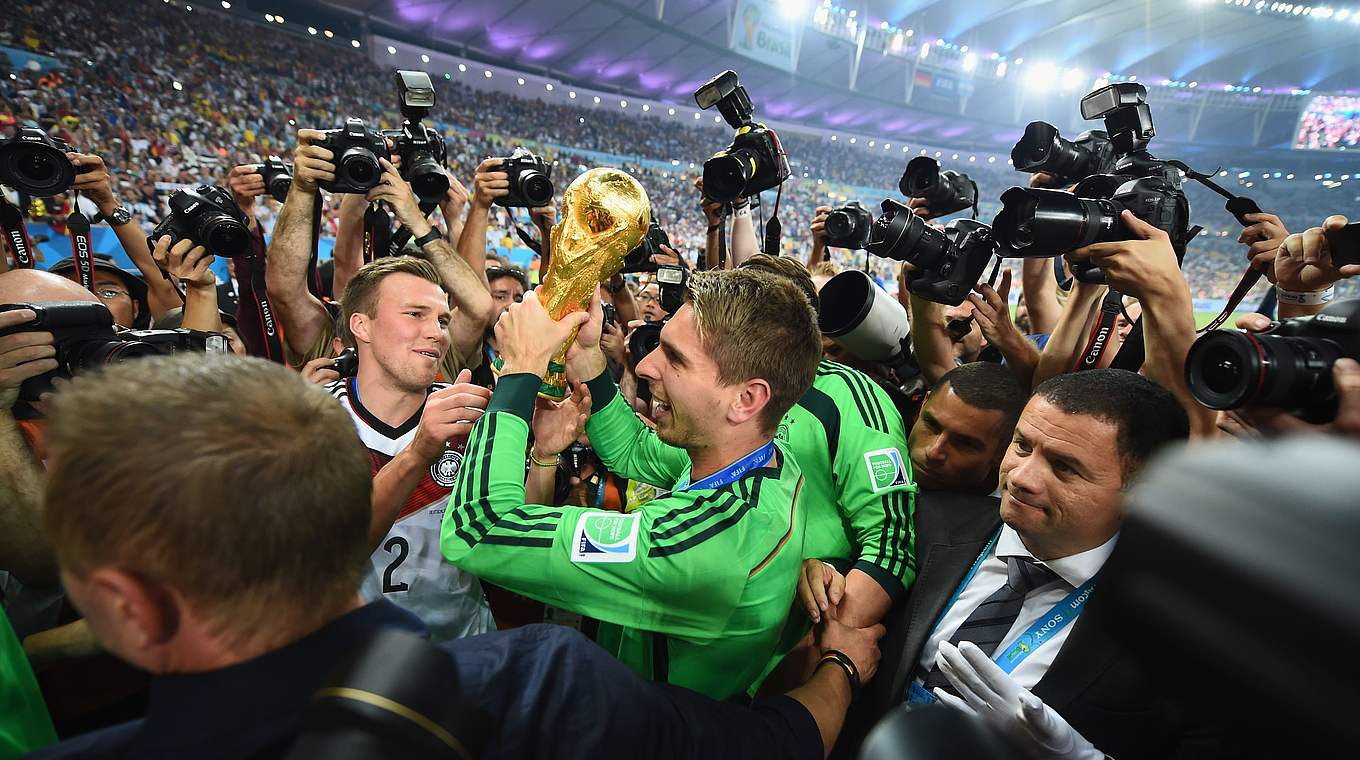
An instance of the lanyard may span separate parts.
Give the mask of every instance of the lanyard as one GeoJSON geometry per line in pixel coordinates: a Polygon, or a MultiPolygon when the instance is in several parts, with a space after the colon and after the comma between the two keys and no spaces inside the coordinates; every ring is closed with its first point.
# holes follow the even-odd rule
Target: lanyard
{"type": "MultiPolygon", "coordinates": [[[[993,659],[1003,671],[1009,674],[1025,659],[1069,624],[1079,615],[1088,600],[1096,582],[1096,576],[1093,576],[1054,605],[1017,637],[1011,645],[996,652],[993,659]]],[[[940,619],[949,611],[979,570],[982,564],[998,542],[1000,534],[999,529],[981,552],[945,607],[940,619]]],[[[917,683],[913,683],[908,694],[908,702],[935,702],[935,696],[927,692],[917,683]]],[[[932,635],[940,623],[938,619],[932,629],[932,635]]]]}
{"type": "Polygon", "coordinates": [[[672,493],[693,489],[699,490],[714,489],[734,482],[750,471],[767,464],[774,456],[774,441],[770,441],[723,469],[704,478],[690,485],[688,475],[684,478],[672,489],[672,493]]]}

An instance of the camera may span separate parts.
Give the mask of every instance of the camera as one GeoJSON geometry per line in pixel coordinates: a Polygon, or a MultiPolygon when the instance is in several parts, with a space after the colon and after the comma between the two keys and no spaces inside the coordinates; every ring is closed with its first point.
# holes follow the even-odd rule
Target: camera
{"type": "MultiPolygon", "coordinates": [[[[1003,207],[993,222],[994,235],[1002,257],[1041,257],[1062,254],[1093,243],[1126,240],[1130,237],[1119,216],[1125,208],[1144,221],[1167,232],[1174,244],[1185,239],[1189,222],[1189,206],[1183,191],[1160,177],[1131,177],[1116,175],[1094,175],[1080,182],[1072,192],[1038,188],[1011,187],[1001,197],[1003,207]]],[[[1103,273],[1091,263],[1073,263],[1073,275],[1083,282],[1104,282],[1103,273]]],[[[1185,243],[1180,242],[1179,254],[1185,243]]]]}
{"type": "Polygon", "coordinates": [[[356,348],[348,347],[343,350],[335,359],[330,368],[337,372],[341,379],[349,378],[357,374],[359,359],[356,348]]]}
{"type": "Polygon", "coordinates": [[[281,203],[286,201],[287,195],[291,187],[292,175],[292,166],[281,158],[276,156],[270,156],[262,163],[256,166],[257,173],[261,175],[266,187],[267,191],[273,198],[281,203]]]}
{"type": "Polygon", "coordinates": [[[199,185],[193,188],[177,191],[169,199],[170,213],[155,228],[148,238],[148,245],[154,249],[156,241],[165,235],[171,236],[171,246],[183,239],[191,240],[195,245],[203,245],[211,255],[229,257],[240,257],[248,252],[250,243],[247,217],[241,212],[229,191],[214,185],[199,185]]]}
{"type": "Polygon", "coordinates": [[[907,288],[913,293],[929,300],[950,305],[959,305],[981,278],[983,272],[997,249],[989,226],[970,219],[955,219],[940,230],[931,227],[904,204],[892,199],[882,201],[883,214],[872,224],[864,249],[875,256],[913,264],[915,270],[906,274],[907,288]]]}
{"type": "Polygon", "coordinates": [[[1013,148],[1010,158],[1018,171],[1029,173],[1043,172],[1056,176],[1056,185],[1069,185],[1091,175],[1109,173],[1113,170],[1115,158],[1114,147],[1106,133],[1101,130],[1083,131],[1074,142],[1063,138],[1056,127],[1048,123],[1036,121],[1028,124],[1023,135],[1013,148]]]}
{"type": "Polygon", "coordinates": [[[52,388],[51,381],[56,377],[70,377],[80,372],[137,357],[180,352],[201,352],[226,353],[229,349],[225,337],[219,334],[198,332],[184,329],[115,331],[111,313],[103,303],[77,302],[60,302],[0,304],[0,311],[30,309],[37,315],[30,322],[0,330],[0,337],[24,332],[41,331],[52,333],[58,369],[23,381],[19,396],[21,401],[34,402],[52,388]]]}
{"type": "Polygon", "coordinates": [[[1306,421],[1317,423],[1334,420],[1337,410],[1337,398],[1332,382],[1331,367],[1339,357],[1360,358],[1360,298],[1333,302],[1312,316],[1285,320],[1260,333],[1218,330],[1202,335],[1192,345],[1186,358],[1186,375],[1190,391],[1197,401],[1211,409],[1230,410],[1253,404],[1282,407],[1306,421]]]}
{"type": "Polygon", "coordinates": [[[382,171],[378,158],[388,156],[387,143],[381,134],[367,127],[363,120],[350,117],[342,128],[323,130],[324,139],[317,144],[333,153],[332,162],[336,167],[334,181],[318,183],[320,188],[331,193],[347,193],[364,194],[379,183],[382,171]]]}
{"type": "Polygon", "coordinates": [[[426,72],[397,70],[396,77],[401,103],[401,111],[405,119],[400,129],[383,131],[383,135],[391,139],[393,144],[392,153],[401,158],[400,174],[411,186],[420,201],[426,203],[437,203],[446,193],[450,185],[444,166],[446,159],[446,146],[442,137],[435,131],[421,123],[435,103],[435,93],[431,79],[426,72]]]}
{"type": "Polygon", "coordinates": [[[726,121],[737,132],[731,145],[705,161],[703,167],[704,194],[715,202],[726,203],[776,187],[791,175],[788,160],[778,136],[774,131],[751,120],[754,109],[748,94],[733,71],[727,70],[716,76],[695,91],[696,104],[703,110],[716,106],[726,121]]]}
{"type": "Polygon", "coordinates": [[[919,156],[909,162],[899,183],[899,189],[905,197],[924,199],[933,216],[939,217],[976,206],[978,195],[977,185],[968,175],[950,170],[941,172],[939,162],[934,158],[919,156]]]}
{"type": "Polygon", "coordinates": [[[66,154],[74,149],[61,139],[49,136],[40,129],[26,127],[18,130],[13,137],[0,143],[0,184],[8,185],[20,193],[39,198],[47,198],[66,192],[74,182],[76,171],[66,154]]]}
{"type": "Polygon", "coordinates": [[[550,178],[552,164],[524,148],[516,148],[509,157],[503,159],[499,171],[506,172],[509,183],[509,194],[495,199],[495,203],[500,206],[534,208],[546,206],[552,203],[555,190],[550,178]]]}
{"type": "Polygon", "coordinates": [[[863,205],[856,201],[851,201],[829,213],[824,226],[824,245],[852,249],[862,248],[867,240],[873,221],[872,215],[863,205]]]}
{"type": "Polygon", "coordinates": [[[659,292],[659,304],[667,316],[656,322],[647,322],[635,328],[629,338],[628,349],[634,366],[659,346],[661,330],[669,319],[683,304],[689,273],[685,267],[673,265],[661,265],[656,268],[656,280],[659,292]]]}
{"type": "Polygon", "coordinates": [[[871,280],[865,272],[851,269],[835,275],[822,288],[819,294],[820,307],[818,311],[819,326],[824,336],[831,338],[851,355],[863,361],[902,367],[910,355],[910,328],[907,313],[901,304],[871,280]]]}
{"type": "Polygon", "coordinates": [[[664,253],[660,246],[671,247],[669,236],[655,219],[654,214],[643,240],[626,255],[621,273],[656,272],[659,266],[650,260],[652,256],[664,253]]]}

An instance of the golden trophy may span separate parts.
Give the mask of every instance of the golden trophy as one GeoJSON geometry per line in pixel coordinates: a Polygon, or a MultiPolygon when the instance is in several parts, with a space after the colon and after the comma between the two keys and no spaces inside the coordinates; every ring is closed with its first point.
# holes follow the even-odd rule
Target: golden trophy
{"type": "MultiPolygon", "coordinates": [[[[627,254],[641,243],[649,226],[651,209],[646,191],[637,180],[625,171],[609,168],[595,168],[582,173],[568,186],[563,195],[562,218],[551,230],[548,269],[539,290],[539,299],[551,317],[557,321],[572,312],[587,309],[597,286],[619,272],[627,254]]],[[[563,399],[566,395],[565,354],[577,335],[575,330],[551,360],[538,395],[553,400],[563,399]]]]}

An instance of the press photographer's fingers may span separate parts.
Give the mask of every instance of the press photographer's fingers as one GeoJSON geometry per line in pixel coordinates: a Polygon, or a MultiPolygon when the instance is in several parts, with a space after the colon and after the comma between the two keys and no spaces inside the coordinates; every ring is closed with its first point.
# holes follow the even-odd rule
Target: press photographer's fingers
{"type": "Polygon", "coordinates": [[[1337,359],[1332,369],[1333,382],[1338,398],[1338,412],[1333,424],[1334,432],[1352,437],[1360,436],[1360,363],[1350,358],[1337,359]]]}

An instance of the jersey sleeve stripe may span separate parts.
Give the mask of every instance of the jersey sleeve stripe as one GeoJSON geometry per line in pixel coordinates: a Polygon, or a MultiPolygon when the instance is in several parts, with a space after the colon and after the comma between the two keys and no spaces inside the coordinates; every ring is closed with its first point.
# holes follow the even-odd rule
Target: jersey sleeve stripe
{"type": "Polygon", "coordinates": [[[534,548],[552,548],[555,540],[551,537],[505,536],[493,533],[482,539],[481,543],[488,544],[515,546],[534,548]]]}
{"type": "Polygon", "coordinates": [[[712,505],[703,511],[669,527],[665,530],[659,532],[654,524],[650,532],[653,541],[662,542],[701,524],[724,512],[728,512],[737,501],[736,497],[729,493],[715,494],[696,501],[696,505],[701,501],[706,501],[712,505]]]}
{"type": "Polygon", "coordinates": [[[856,407],[864,424],[871,428],[877,429],[876,420],[867,408],[859,387],[851,382],[844,374],[836,370],[830,370],[820,373],[824,376],[833,376],[842,380],[849,391],[856,407]]]}
{"type": "Polygon", "coordinates": [[[828,373],[840,377],[846,384],[858,390],[858,398],[862,398],[871,421],[866,421],[870,426],[886,434],[888,432],[886,418],[872,382],[868,377],[849,368],[833,365],[828,373]]]}
{"type": "Polygon", "coordinates": [[[673,509],[653,521],[651,529],[653,533],[668,523],[683,515],[690,514],[702,508],[718,497],[721,493],[712,493],[697,498],[692,502],[673,509]]]}
{"type": "Polygon", "coordinates": [[[699,545],[728,529],[740,521],[747,511],[753,507],[754,502],[742,502],[734,512],[723,519],[715,522],[705,529],[680,542],[663,546],[656,546],[649,550],[649,556],[654,557],[668,556],[679,553],[699,545]]]}

